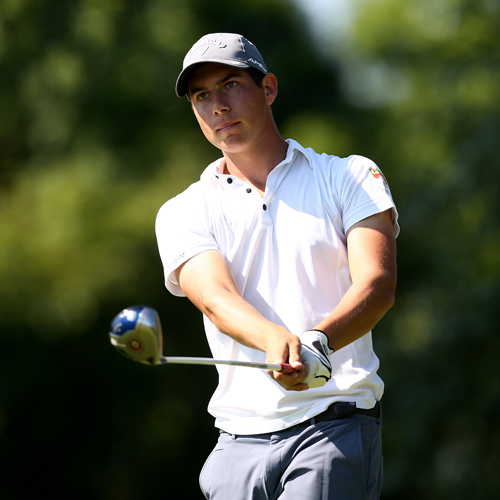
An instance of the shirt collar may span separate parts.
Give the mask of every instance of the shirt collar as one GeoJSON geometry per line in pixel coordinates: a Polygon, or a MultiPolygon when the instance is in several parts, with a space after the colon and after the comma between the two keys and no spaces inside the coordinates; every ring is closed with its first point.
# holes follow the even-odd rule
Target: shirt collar
{"type": "Polygon", "coordinates": [[[283,162],[291,162],[294,157],[295,151],[300,152],[308,161],[309,166],[312,168],[312,164],[306,149],[296,141],[292,139],[287,139],[286,141],[289,145],[286,158],[283,162]]]}
{"type": "MultiPolygon", "coordinates": [[[[285,158],[278,166],[284,165],[293,162],[295,155],[296,151],[302,154],[308,161],[309,166],[312,167],[311,161],[307,153],[307,150],[296,141],[292,139],[287,139],[288,146],[287,153],[285,158]]],[[[219,175],[223,175],[222,165],[224,159],[223,157],[218,159],[209,165],[208,166],[201,175],[201,179],[208,178],[219,175]]]]}
{"type": "Polygon", "coordinates": [[[201,180],[210,181],[210,180],[214,175],[216,176],[221,175],[223,174],[221,166],[224,159],[223,157],[222,157],[209,164],[202,173],[200,177],[201,180]]]}

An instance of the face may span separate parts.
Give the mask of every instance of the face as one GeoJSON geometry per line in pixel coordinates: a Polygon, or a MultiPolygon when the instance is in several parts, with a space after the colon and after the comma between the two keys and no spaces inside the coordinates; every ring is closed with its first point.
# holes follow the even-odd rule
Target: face
{"type": "Polygon", "coordinates": [[[205,136],[214,146],[227,153],[241,153],[257,146],[262,139],[274,124],[270,107],[276,96],[277,91],[276,78],[271,73],[263,77],[263,88],[259,88],[249,74],[243,69],[212,63],[207,63],[196,69],[191,76],[189,83],[189,94],[194,113],[205,136]]]}

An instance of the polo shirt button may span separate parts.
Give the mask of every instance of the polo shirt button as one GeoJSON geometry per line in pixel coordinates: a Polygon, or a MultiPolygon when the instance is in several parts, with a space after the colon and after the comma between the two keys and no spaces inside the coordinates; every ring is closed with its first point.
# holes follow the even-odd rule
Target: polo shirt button
{"type": "Polygon", "coordinates": [[[267,208],[266,204],[263,204],[263,210],[265,211],[267,208]]]}
{"type": "Polygon", "coordinates": [[[246,191],[247,193],[251,193],[251,188],[247,188],[246,191]]]}
{"type": "Polygon", "coordinates": [[[233,182],[232,178],[228,178],[227,181],[228,184],[231,184],[233,182]]]}

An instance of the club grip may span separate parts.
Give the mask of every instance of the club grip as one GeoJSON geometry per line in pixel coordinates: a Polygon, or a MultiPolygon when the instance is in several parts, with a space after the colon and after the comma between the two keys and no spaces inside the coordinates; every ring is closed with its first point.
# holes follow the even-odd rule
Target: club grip
{"type": "Polygon", "coordinates": [[[285,374],[293,373],[294,369],[290,364],[284,363],[280,363],[281,368],[280,371],[281,372],[285,374]]]}

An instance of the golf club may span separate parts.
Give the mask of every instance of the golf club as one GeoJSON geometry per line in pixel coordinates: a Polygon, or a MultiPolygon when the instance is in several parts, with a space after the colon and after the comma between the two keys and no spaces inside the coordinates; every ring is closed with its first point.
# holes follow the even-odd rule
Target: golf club
{"type": "Polygon", "coordinates": [[[163,341],[162,330],[159,316],[156,310],[150,307],[140,305],[125,308],[113,319],[109,333],[111,344],[123,355],[135,361],[149,365],[174,364],[215,365],[219,364],[226,365],[249,367],[290,373],[294,370],[291,365],[285,363],[279,364],[272,364],[260,362],[229,360],[218,360],[210,358],[186,357],[166,357],[162,355],[163,349],[163,341]]]}

